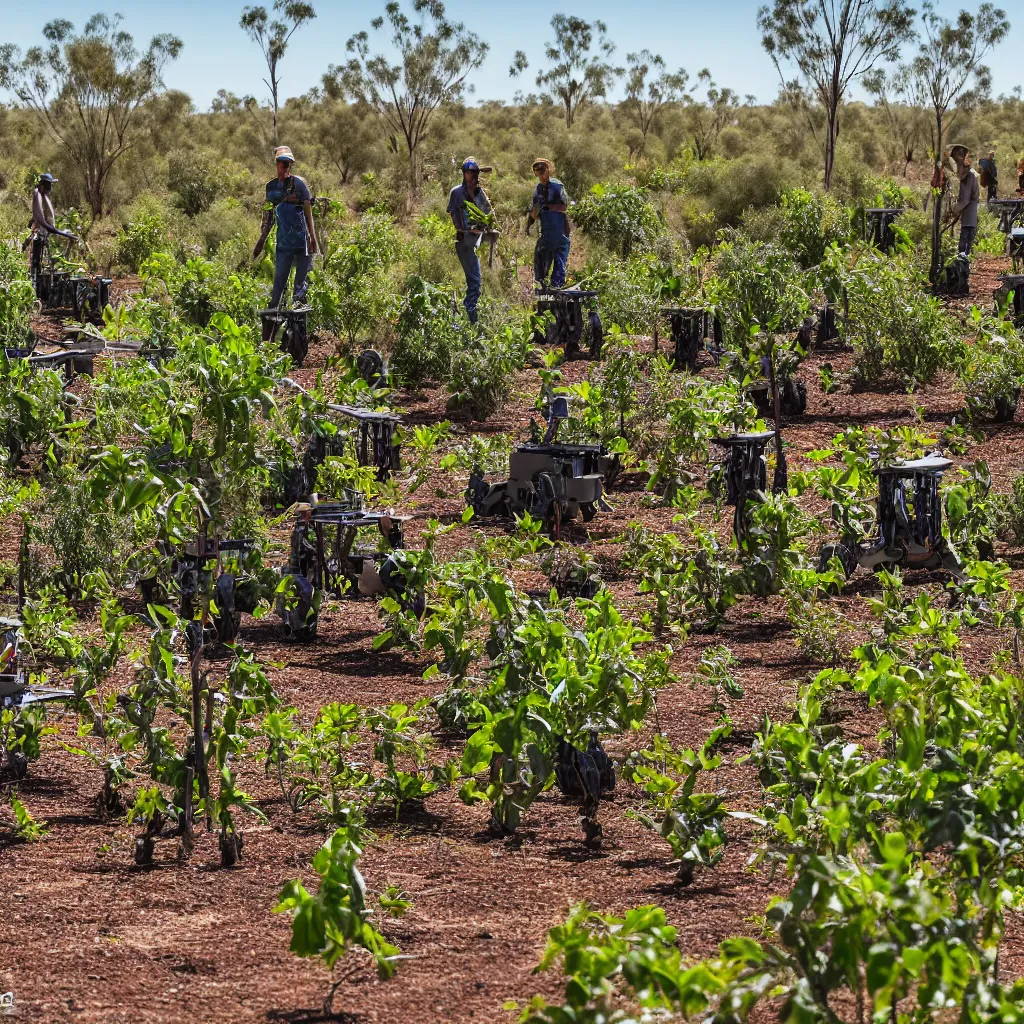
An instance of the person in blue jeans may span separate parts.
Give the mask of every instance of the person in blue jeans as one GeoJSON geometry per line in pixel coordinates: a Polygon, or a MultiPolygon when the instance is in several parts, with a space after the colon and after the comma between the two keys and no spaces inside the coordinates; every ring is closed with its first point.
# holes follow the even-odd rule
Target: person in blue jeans
{"type": "Polygon", "coordinates": [[[456,253],[463,268],[466,280],[466,294],[463,304],[470,322],[477,323],[477,309],[481,288],[481,270],[478,252],[482,236],[482,228],[474,224],[465,203],[470,202],[485,213],[491,213],[491,206],[487,196],[479,183],[480,169],[476,161],[470,158],[461,165],[463,182],[451,190],[447,208],[456,232],[456,253]]]}
{"type": "Polygon", "coordinates": [[[265,185],[266,205],[264,210],[260,237],[253,251],[253,260],[257,259],[262,251],[272,228],[276,222],[275,269],[270,307],[279,308],[285,293],[291,268],[295,266],[293,301],[296,306],[302,303],[307,289],[307,278],[318,246],[312,214],[312,195],[306,182],[301,177],[291,174],[294,157],[289,147],[280,145],[275,152],[277,176],[265,185]]]}
{"type": "Polygon", "coordinates": [[[529,215],[527,230],[535,221],[539,221],[540,231],[534,254],[534,283],[541,288],[547,287],[547,280],[550,272],[550,289],[564,288],[567,262],[570,250],[570,231],[568,218],[566,214],[569,200],[563,184],[552,176],[553,166],[550,160],[541,157],[533,163],[533,171],[538,180],[529,215]]]}

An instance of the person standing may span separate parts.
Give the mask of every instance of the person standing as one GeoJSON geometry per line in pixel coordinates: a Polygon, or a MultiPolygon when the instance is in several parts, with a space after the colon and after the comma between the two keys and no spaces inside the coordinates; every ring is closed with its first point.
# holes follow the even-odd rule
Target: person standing
{"type": "Polygon", "coordinates": [[[289,147],[280,145],[275,151],[277,175],[266,186],[265,192],[267,205],[264,210],[260,237],[253,251],[253,260],[258,258],[275,223],[277,230],[275,245],[275,269],[270,307],[275,309],[281,305],[293,263],[295,267],[293,302],[300,305],[307,291],[307,278],[318,246],[312,214],[312,196],[306,181],[291,172],[295,159],[289,147]]]}
{"type": "Polygon", "coordinates": [[[533,171],[538,180],[529,215],[527,229],[537,220],[540,225],[540,234],[536,244],[534,258],[534,272],[535,284],[544,288],[550,271],[550,289],[559,289],[564,286],[567,262],[570,250],[570,227],[567,215],[568,197],[562,183],[551,175],[554,169],[550,160],[541,157],[534,162],[533,171]]]}
{"type": "Polygon", "coordinates": [[[68,239],[74,239],[74,234],[69,231],[58,229],[55,225],[55,214],[51,196],[52,188],[59,180],[49,173],[44,173],[40,177],[32,196],[31,237],[32,248],[31,257],[31,270],[34,278],[42,273],[43,255],[44,250],[49,251],[49,238],[52,233],[68,239]]]}
{"type": "Polygon", "coordinates": [[[956,145],[951,148],[950,155],[955,162],[957,174],[960,182],[957,200],[949,221],[950,225],[959,219],[961,228],[958,244],[958,253],[970,256],[977,231],[980,188],[977,174],[971,166],[968,151],[965,146],[956,145]]]}
{"type": "Polygon", "coordinates": [[[995,151],[990,151],[987,157],[979,160],[980,178],[980,186],[987,188],[987,201],[991,202],[998,198],[997,191],[998,186],[997,167],[995,161],[995,151]]]}
{"type": "Polygon", "coordinates": [[[478,318],[477,309],[481,290],[482,278],[478,251],[484,229],[475,222],[467,203],[471,203],[485,214],[491,213],[491,206],[487,196],[479,183],[480,169],[475,159],[467,158],[461,166],[463,182],[450,191],[447,209],[456,231],[456,253],[464,271],[466,282],[466,292],[463,304],[470,322],[476,325],[478,318]]]}

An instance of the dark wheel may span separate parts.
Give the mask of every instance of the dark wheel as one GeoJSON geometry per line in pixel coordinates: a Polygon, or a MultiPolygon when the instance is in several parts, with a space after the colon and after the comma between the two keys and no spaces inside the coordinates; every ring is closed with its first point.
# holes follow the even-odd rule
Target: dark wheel
{"type": "Polygon", "coordinates": [[[148,836],[139,836],[135,842],[135,851],[134,858],[136,866],[145,867],[153,866],[153,855],[155,847],[155,843],[152,837],[148,836]]]}
{"type": "Polygon", "coordinates": [[[803,383],[792,378],[788,378],[783,385],[780,400],[781,411],[788,416],[798,416],[805,413],[807,397],[806,387],[803,383]]]}
{"type": "Polygon", "coordinates": [[[236,832],[226,833],[222,832],[219,837],[219,846],[221,857],[221,866],[227,868],[234,866],[242,858],[243,840],[242,834],[236,832]]]}
{"type": "Polygon", "coordinates": [[[362,379],[372,387],[376,388],[386,384],[386,374],[383,356],[377,350],[367,349],[359,354],[356,361],[357,371],[362,379]]]}
{"type": "Polygon", "coordinates": [[[308,334],[304,327],[292,320],[285,328],[281,346],[282,350],[288,354],[297,368],[301,368],[308,352],[308,334]]]}
{"type": "Polygon", "coordinates": [[[28,773],[28,757],[20,752],[8,752],[8,774],[13,780],[18,781],[25,779],[28,773]]]}
{"type": "MultiPolygon", "coordinates": [[[[590,311],[588,316],[589,324],[589,353],[592,360],[600,360],[602,354],[603,344],[603,327],[598,310],[595,308],[590,311]]],[[[694,364],[696,360],[696,351],[694,350],[693,356],[694,364]]]]}
{"type": "Polygon", "coordinates": [[[241,613],[237,612],[232,615],[224,614],[218,615],[214,620],[214,626],[218,642],[225,645],[232,644],[238,635],[241,623],[241,613]]]}
{"type": "Polygon", "coordinates": [[[826,572],[832,557],[838,558],[843,568],[844,573],[847,579],[851,578],[857,566],[858,559],[851,547],[843,543],[826,544],[819,553],[819,572],[826,572]]]}
{"type": "Polygon", "coordinates": [[[593,520],[597,511],[597,507],[595,503],[590,502],[580,505],[580,509],[583,522],[589,522],[593,520]]]}

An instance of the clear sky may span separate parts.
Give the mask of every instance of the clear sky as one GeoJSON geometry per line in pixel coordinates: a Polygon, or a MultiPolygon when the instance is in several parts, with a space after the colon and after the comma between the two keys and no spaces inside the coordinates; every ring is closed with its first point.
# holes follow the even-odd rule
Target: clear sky
{"type": "MultiPolygon", "coordinates": [[[[514,50],[525,49],[534,68],[542,57],[551,15],[556,12],[605,20],[620,60],[629,52],[644,48],[661,53],[672,68],[683,66],[692,74],[706,66],[719,84],[768,102],[778,90],[778,73],[761,47],[756,24],[757,0],[720,0],[716,2],[599,0],[565,2],[449,0],[448,16],[463,22],[491,44],[487,61],[472,79],[476,89],[471,99],[510,99],[519,88],[529,91],[533,84],[532,72],[510,81],[507,70],[514,50]]],[[[218,89],[264,97],[262,56],[237,25],[243,3],[220,0],[179,0],[163,3],[146,0],[52,0],[40,5],[4,0],[0,22],[0,42],[13,42],[22,47],[40,43],[42,23],[53,18],[67,18],[79,28],[93,11],[123,14],[125,27],[141,42],[160,32],[174,32],[185,42],[183,52],[166,74],[167,85],[190,93],[198,109],[205,110],[218,89]]],[[[383,10],[384,0],[336,1],[312,0],[319,17],[297,33],[281,67],[283,96],[299,95],[315,85],[329,64],[344,61],[346,40],[355,32],[369,28],[369,22],[383,10]]],[[[1019,22],[991,57],[995,93],[1008,92],[1024,79],[1014,55],[1024,37],[1024,11],[1013,2],[1005,5],[1012,22],[1019,22]]],[[[937,8],[948,17],[954,17],[961,4],[940,0],[937,8]]],[[[978,0],[967,0],[973,10],[978,0]]]]}

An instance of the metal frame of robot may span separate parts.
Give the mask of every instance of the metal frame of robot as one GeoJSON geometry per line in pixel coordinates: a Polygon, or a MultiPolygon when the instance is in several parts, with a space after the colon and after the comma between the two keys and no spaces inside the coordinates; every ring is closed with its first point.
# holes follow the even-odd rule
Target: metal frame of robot
{"type": "MultiPolygon", "coordinates": [[[[946,569],[957,579],[963,578],[963,568],[943,537],[941,529],[941,499],[939,487],[943,473],[953,466],[953,461],[937,454],[923,458],[876,467],[879,484],[876,524],[878,532],[875,539],[852,546],[844,541],[824,546],[820,553],[820,569],[824,571],[833,555],[840,559],[847,579],[851,577],[858,566],[873,570],[890,564],[913,569],[946,569]]],[[[728,450],[724,466],[728,504],[735,505],[734,530],[738,539],[745,533],[745,508],[747,495],[767,486],[766,446],[775,436],[774,430],[715,438],[713,442],[728,450]]]]}
{"type": "Polygon", "coordinates": [[[574,518],[578,510],[586,523],[600,510],[609,510],[604,497],[604,483],[607,475],[614,476],[618,462],[617,456],[610,455],[602,444],[559,444],[554,441],[559,425],[568,415],[568,400],[559,396],[548,405],[548,428],[542,442],[521,444],[510,455],[508,480],[490,484],[481,473],[472,474],[464,497],[477,515],[509,517],[520,511],[527,511],[545,520],[552,529],[558,530],[562,521],[574,518]]]}

